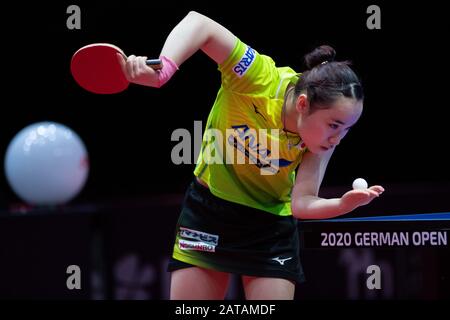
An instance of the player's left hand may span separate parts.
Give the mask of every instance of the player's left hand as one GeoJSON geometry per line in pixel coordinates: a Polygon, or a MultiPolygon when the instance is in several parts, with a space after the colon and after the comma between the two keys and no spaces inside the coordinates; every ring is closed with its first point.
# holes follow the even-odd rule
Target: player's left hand
{"type": "Polygon", "coordinates": [[[369,203],[374,199],[380,196],[385,190],[382,186],[376,185],[365,189],[357,189],[351,190],[344,194],[341,198],[341,204],[342,208],[345,212],[349,212],[355,209],[360,206],[365,205],[369,203]]]}

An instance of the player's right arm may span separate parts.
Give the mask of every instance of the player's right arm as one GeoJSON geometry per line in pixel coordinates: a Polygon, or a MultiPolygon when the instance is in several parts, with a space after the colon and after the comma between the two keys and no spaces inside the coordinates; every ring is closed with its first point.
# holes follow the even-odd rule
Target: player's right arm
{"type": "Polygon", "coordinates": [[[213,60],[219,65],[229,56],[235,45],[236,37],[228,30],[220,24],[205,16],[192,10],[171,32],[167,38],[161,52],[161,55],[170,57],[179,66],[192,55],[200,49],[208,55],[213,60]]]}
{"type": "MultiPolygon", "coordinates": [[[[236,42],[236,37],[228,30],[220,24],[205,16],[192,10],[175,26],[168,36],[161,51],[160,56],[164,56],[170,58],[178,67],[200,49],[219,65],[231,54],[236,42]]],[[[119,56],[118,57],[125,75],[130,82],[148,86],[159,87],[159,73],[145,64],[146,57],[130,55],[126,61],[123,57],[119,56]]]]}

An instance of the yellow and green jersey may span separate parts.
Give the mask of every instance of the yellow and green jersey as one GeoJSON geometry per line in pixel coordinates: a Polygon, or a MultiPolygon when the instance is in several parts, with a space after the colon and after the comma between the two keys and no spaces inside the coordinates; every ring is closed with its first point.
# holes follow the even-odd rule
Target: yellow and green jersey
{"type": "Polygon", "coordinates": [[[290,197],[295,178],[295,170],[306,150],[299,136],[284,132],[281,115],[285,92],[289,84],[296,84],[300,75],[288,67],[277,67],[271,58],[260,54],[237,38],[235,47],[230,55],[219,67],[222,77],[221,86],[207,121],[201,149],[194,174],[207,183],[211,192],[216,196],[223,199],[283,216],[291,215],[290,197]]]}

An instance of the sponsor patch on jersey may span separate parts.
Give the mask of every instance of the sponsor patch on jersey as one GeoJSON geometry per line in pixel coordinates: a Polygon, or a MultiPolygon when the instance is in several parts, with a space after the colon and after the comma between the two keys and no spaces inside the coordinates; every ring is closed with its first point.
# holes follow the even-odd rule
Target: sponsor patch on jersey
{"type": "Polygon", "coordinates": [[[255,50],[253,49],[249,46],[247,46],[247,49],[242,57],[238,63],[232,69],[235,74],[240,78],[245,75],[245,74],[255,60],[256,54],[255,50]]]}

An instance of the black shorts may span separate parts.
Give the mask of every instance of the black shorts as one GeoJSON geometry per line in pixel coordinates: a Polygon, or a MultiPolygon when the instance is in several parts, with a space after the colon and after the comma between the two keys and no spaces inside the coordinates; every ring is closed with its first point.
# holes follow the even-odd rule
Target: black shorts
{"type": "Polygon", "coordinates": [[[291,280],[300,283],[304,281],[304,275],[299,256],[299,239],[296,219],[291,216],[279,216],[263,211],[224,200],[213,195],[208,188],[204,187],[194,179],[187,191],[184,199],[181,213],[176,227],[175,240],[173,255],[169,262],[168,271],[197,266],[218,271],[252,276],[282,278],[291,280]]]}

